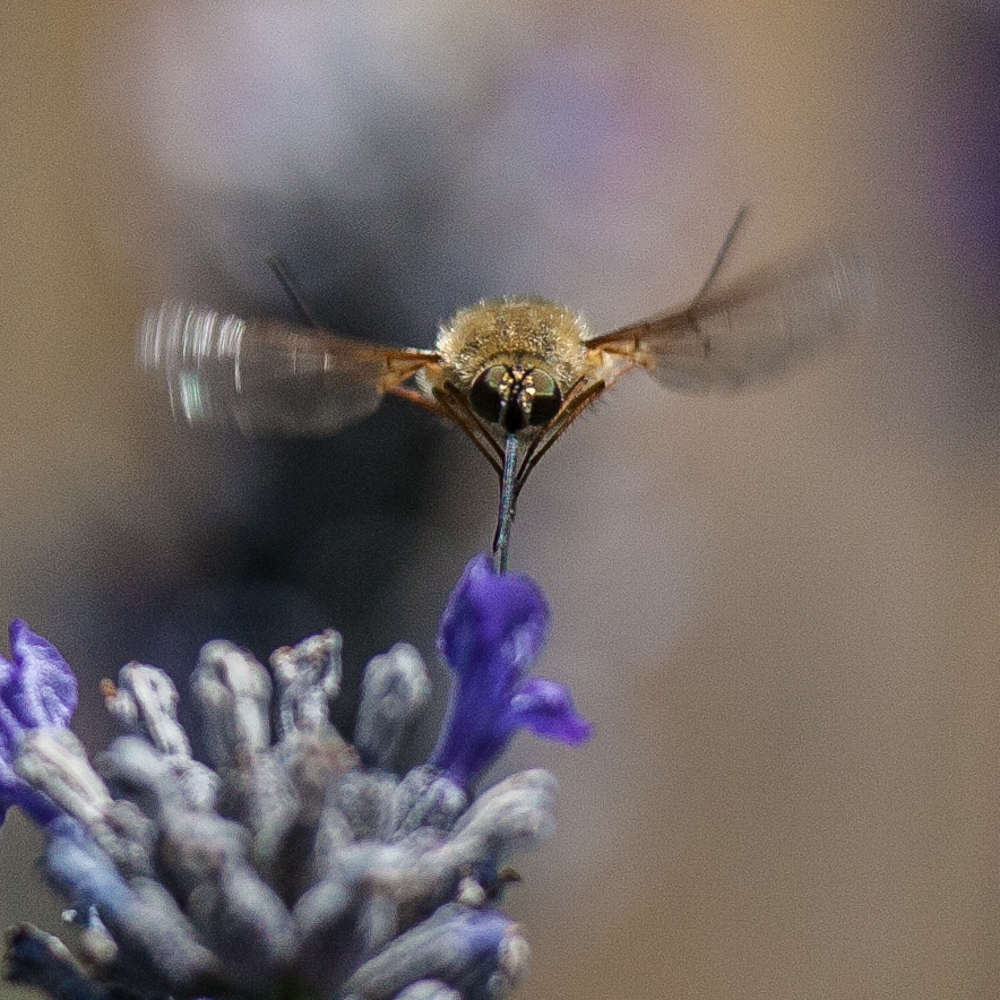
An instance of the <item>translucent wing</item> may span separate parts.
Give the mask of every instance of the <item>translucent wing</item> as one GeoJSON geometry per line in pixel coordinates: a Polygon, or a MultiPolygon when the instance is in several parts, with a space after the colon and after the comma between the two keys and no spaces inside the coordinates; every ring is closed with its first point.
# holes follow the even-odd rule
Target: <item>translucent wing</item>
{"type": "Polygon", "coordinates": [[[384,393],[400,385],[419,370],[438,361],[436,352],[377,347],[273,320],[243,320],[236,317],[178,303],[168,303],[144,316],[138,343],[139,362],[144,370],[161,372],[167,380],[173,411],[189,421],[234,424],[246,433],[321,436],[335,433],[346,423],[363,418],[376,409],[384,393]]]}
{"type": "Polygon", "coordinates": [[[823,249],[784,266],[775,266],[723,291],[701,295],[686,309],[656,316],[587,341],[587,348],[646,368],[663,385],[681,391],[735,391],[782,375],[795,365],[836,349],[859,322],[871,299],[872,271],[869,260],[854,251],[823,249]]]}

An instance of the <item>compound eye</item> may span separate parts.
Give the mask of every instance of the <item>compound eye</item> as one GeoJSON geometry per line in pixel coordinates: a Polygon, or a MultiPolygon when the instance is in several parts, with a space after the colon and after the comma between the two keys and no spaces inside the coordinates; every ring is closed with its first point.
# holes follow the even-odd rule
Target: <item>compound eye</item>
{"type": "Polygon", "coordinates": [[[531,372],[531,384],[534,391],[531,398],[529,421],[532,425],[543,425],[548,423],[559,411],[562,405],[562,395],[559,387],[551,375],[537,368],[531,372]]]}
{"type": "Polygon", "coordinates": [[[510,396],[510,385],[508,368],[503,365],[495,365],[486,369],[477,376],[471,388],[469,398],[473,410],[486,421],[492,423],[500,422],[505,403],[510,396]]]}

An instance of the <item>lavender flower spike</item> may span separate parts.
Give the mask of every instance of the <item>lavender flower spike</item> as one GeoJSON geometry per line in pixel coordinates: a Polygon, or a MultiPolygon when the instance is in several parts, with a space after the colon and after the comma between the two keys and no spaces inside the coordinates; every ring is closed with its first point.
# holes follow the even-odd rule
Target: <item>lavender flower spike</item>
{"type": "Polygon", "coordinates": [[[501,908],[510,856],[541,844],[554,830],[556,779],[542,768],[515,773],[478,795],[469,785],[520,728],[576,743],[590,733],[564,688],[549,681],[523,679],[545,639],[549,613],[538,587],[525,577],[495,575],[485,557],[471,562],[452,597],[441,631],[440,648],[459,675],[449,721],[434,761],[400,774],[393,769],[396,749],[428,701],[429,677],[417,650],[402,643],[370,662],[363,680],[354,747],[332,725],[328,706],[339,693],[341,638],[333,629],[273,653],[270,671],[245,650],[218,639],[204,646],[191,680],[207,761],[195,758],[196,745],[177,716],[178,693],[170,677],[153,667],[132,662],[103,686],[107,707],[126,732],[92,762],[66,724],[75,701],[75,682],[53,648],[16,623],[0,696],[9,748],[7,786],[45,806],[47,843],[42,868],[47,881],[69,904],[65,914],[79,926],[79,961],[55,938],[27,925],[10,934],[4,972],[9,980],[42,989],[54,1000],[160,1000],[312,998],[316,1000],[503,1000],[525,973],[529,947],[518,925],[501,908]]]}
{"type": "Polygon", "coordinates": [[[20,619],[14,619],[9,626],[11,662],[0,655],[0,824],[11,805],[17,805],[36,822],[44,826],[60,814],[48,797],[35,790],[15,772],[13,761],[22,738],[28,731],[41,728],[66,728],[77,705],[77,689],[74,675],[55,647],[34,632],[20,619]]]}
{"type": "Polygon", "coordinates": [[[591,736],[591,724],[576,711],[569,689],[557,682],[524,676],[541,651],[549,628],[549,612],[543,593],[529,577],[511,573],[498,574],[485,554],[471,560],[452,594],[440,625],[437,648],[457,677],[445,725],[429,763],[445,772],[455,783],[467,787],[497,759],[520,727],[548,739],[576,745],[585,741],[591,736]]]}

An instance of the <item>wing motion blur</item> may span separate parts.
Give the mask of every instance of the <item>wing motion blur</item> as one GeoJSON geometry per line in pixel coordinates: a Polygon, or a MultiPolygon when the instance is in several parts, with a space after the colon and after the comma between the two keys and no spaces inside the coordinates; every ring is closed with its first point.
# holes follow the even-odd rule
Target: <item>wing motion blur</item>
{"type": "MultiPolygon", "coordinates": [[[[457,363],[439,340],[439,351],[396,348],[349,340],[324,331],[271,319],[245,320],[200,307],[170,302],[145,315],[139,338],[140,366],[165,376],[174,412],[188,421],[235,425],[247,434],[327,436],[375,411],[385,393],[397,394],[458,424],[498,472],[504,456],[503,431],[475,411],[468,388],[455,378],[457,363]]],[[[716,292],[710,286],[743,216],[734,225],[705,287],[684,309],[668,311],[565,348],[586,358],[576,382],[564,385],[562,406],[546,425],[523,430],[528,442],[521,481],[569,425],[626,372],[642,368],[667,388],[683,392],[734,392],[781,377],[802,363],[835,351],[858,325],[872,298],[872,269],[869,259],[854,250],[825,248],[769,268],[716,292]]],[[[557,358],[533,357],[530,337],[523,351],[532,372],[554,371],[557,358]]],[[[487,350],[480,365],[485,372],[498,362],[487,350]]],[[[476,307],[489,312],[490,301],[476,307]]],[[[511,353],[505,340],[502,355],[511,353]]]]}
{"type": "Polygon", "coordinates": [[[838,350],[857,324],[870,299],[871,267],[864,255],[849,249],[823,248],[783,265],[775,265],[717,292],[707,291],[682,310],[666,312],[586,341],[587,348],[627,364],[613,371],[609,382],[633,367],[643,367],[662,385],[681,392],[736,391],[777,378],[800,364],[838,350]]]}
{"type": "Polygon", "coordinates": [[[233,424],[246,433],[309,436],[327,436],[375,411],[385,392],[395,391],[418,371],[439,361],[437,352],[379,347],[276,320],[249,320],[179,303],[167,303],[145,315],[139,338],[139,363],[145,371],[159,371],[166,379],[174,412],[190,422],[233,424]]]}
{"type": "MultiPolygon", "coordinates": [[[[146,314],[139,336],[140,366],[166,377],[173,410],[188,421],[233,424],[248,434],[327,436],[372,413],[387,392],[400,396],[455,423],[482,454],[500,479],[501,499],[493,548],[495,569],[504,572],[516,501],[528,476],[563,433],[623,375],[640,368],[669,389],[691,392],[736,391],[780,377],[799,364],[836,350],[857,326],[872,300],[873,271],[867,258],[853,250],[826,248],[769,268],[718,292],[714,284],[747,214],[744,208],[736,217],[701,290],[690,304],[588,339],[582,319],[565,307],[531,298],[488,299],[460,312],[438,332],[437,350],[398,349],[345,339],[321,330],[268,319],[244,320],[207,309],[172,302],[146,314]]],[[[275,272],[305,315],[298,296],[280,267],[275,272]]]]}

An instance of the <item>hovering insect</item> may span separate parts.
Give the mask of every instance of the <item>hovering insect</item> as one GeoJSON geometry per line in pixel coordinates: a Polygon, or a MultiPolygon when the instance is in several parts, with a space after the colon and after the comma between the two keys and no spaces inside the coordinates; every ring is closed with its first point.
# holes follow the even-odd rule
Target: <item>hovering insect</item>
{"type": "Polygon", "coordinates": [[[461,428],[499,476],[501,497],[493,550],[496,570],[505,571],[516,501],[531,471],[573,421],[627,372],[641,368],[669,388],[682,391],[738,390],[783,374],[797,362],[826,351],[852,323],[863,278],[856,256],[826,249],[763,272],[718,293],[711,288],[745,218],[743,209],[731,228],[704,284],[689,304],[593,338],[582,316],[550,301],[527,297],[487,300],[461,310],[440,328],[433,351],[376,346],[274,319],[247,320],[173,302],[147,313],[140,332],[139,357],[142,368],[166,375],[174,410],[190,421],[234,422],[243,432],[323,436],[372,413],[386,393],[399,396],[448,419],[461,428]]]}

